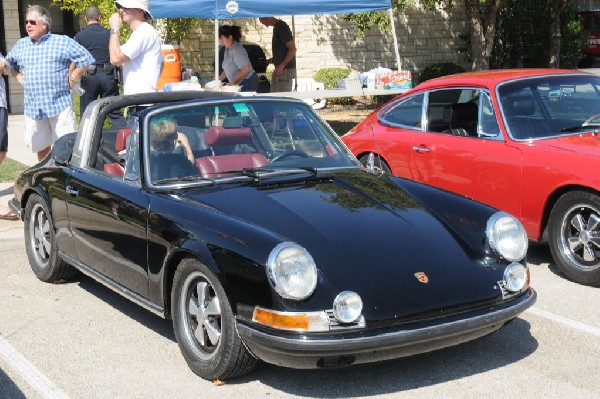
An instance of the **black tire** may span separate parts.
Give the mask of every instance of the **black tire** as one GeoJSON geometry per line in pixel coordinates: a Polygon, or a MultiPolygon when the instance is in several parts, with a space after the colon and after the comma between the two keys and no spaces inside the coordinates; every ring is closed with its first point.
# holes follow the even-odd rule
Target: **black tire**
{"type": "Polygon", "coordinates": [[[58,280],[65,280],[73,277],[77,274],[77,270],[65,262],[58,254],[57,246],[55,240],[55,233],[52,218],[45,201],[38,194],[32,194],[28,200],[25,210],[24,221],[25,246],[31,268],[38,279],[45,282],[55,282],[58,280]]]}
{"type": "Polygon", "coordinates": [[[594,193],[575,191],[563,195],[556,203],[551,213],[549,221],[549,243],[553,258],[558,268],[566,277],[575,282],[587,285],[600,286],[600,197],[594,193]]]}
{"type": "MultiPolygon", "coordinates": [[[[385,161],[379,155],[375,155],[374,158],[374,162],[375,170],[380,170],[387,174],[388,174],[392,175],[391,170],[385,161]]],[[[368,155],[363,155],[359,160],[362,164],[363,166],[367,167],[369,155],[367,154],[368,155]]]]}
{"type": "Polygon", "coordinates": [[[184,259],[180,264],[175,272],[171,297],[171,307],[174,331],[183,356],[194,373],[207,380],[226,380],[243,375],[253,370],[257,361],[248,351],[237,334],[234,315],[224,290],[219,281],[207,266],[194,259],[184,259]]]}

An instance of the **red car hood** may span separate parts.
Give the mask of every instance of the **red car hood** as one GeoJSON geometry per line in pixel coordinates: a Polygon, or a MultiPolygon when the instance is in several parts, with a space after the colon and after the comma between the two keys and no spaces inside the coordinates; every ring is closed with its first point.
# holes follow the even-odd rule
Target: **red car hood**
{"type": "Polygon", "coordinates": [[[583,155],[600,156],[600,137],[598,134],[590,133],[581,134],[536,141],[534,145],[537,147],[545,147],[551,149],[557,149],[583,155]]]}

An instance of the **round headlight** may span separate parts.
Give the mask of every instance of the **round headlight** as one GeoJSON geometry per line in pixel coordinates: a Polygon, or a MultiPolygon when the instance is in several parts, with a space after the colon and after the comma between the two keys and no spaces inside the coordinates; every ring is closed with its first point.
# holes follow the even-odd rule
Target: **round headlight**
{"type": "Polygon", "coordinates": [[[526,232],[521,223],[514,217],[508,213],[498,212],[491,216],[487,223],[486,233],[490,246],[495,253],[505,259],[511,261],[519,261],[525,257],[528,246],[528,240],[526,232]]]}
{"type": "Polygon", "coordinates": [[[308,251],[294,243],[289,242],[279,243],[271,252],[267,262],[267,273],[271,284],[277,293],[284,298],[294,300],[303,300],[312,294],[316,287],[317,281],[317,269],[314,261],[308,251]]]}
{"type": "Polygon", "coordinates": [[[357,320],[361,316],[363,305],[361,298],[357,293],[350,291],[343,291],[334,299],[333,309],[334,315],[336,319],[343,323],[351,323],[357,320]]]}
{"type": "Polygon", "coordinates": [[[528,271],[527,267],[519,263],[512,263],[504,270],[504,279],[505,285],[508,291],[513,292],[518,292],[524,288],[528,283],[528,271]]]}

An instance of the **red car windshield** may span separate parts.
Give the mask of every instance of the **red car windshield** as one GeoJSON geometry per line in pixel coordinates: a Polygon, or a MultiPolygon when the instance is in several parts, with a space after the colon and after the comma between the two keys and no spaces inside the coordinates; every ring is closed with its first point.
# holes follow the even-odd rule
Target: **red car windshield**
{"type": "Polygon", "coordinates": [[[600,78],[593,76],[563,76],[557,75],[532,79],[522,80],[506,83],[498,88],[499,100],[511,137],[517,140],[533,140],[584,132],[600,130],[600,78]]]}

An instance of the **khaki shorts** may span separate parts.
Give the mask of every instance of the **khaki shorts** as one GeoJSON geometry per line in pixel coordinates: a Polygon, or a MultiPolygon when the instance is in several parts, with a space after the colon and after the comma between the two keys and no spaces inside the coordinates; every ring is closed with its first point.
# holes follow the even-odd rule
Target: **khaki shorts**
{"type": "Polygon", "coordinates": [[[33,119],[25,116],[25,142],[26,146],[30,147],[32,151],[36,153],[52,145],[59,138],[69,133],[77,131],[74,115],[72,108],[69,106],[58,115],[44,119],[33,119]]]}
{"type": "Polygon", "coordinates": [[[296,71],[295,69],[284,69],[281,75],[277,76],[274,74],[272,75],[271,82],[270,92],[292,92],[293,79],[295,79],[296,71]]]}

